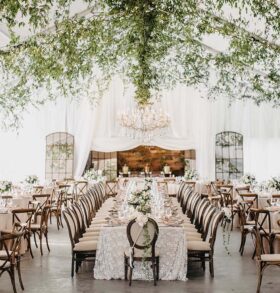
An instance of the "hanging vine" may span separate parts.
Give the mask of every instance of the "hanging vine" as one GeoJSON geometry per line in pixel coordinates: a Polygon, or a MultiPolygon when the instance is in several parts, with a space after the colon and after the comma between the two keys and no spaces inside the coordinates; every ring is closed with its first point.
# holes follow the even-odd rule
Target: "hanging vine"
{"type": "Polygon", "coordinates": [[[120,74],[135,86],[135,98],[140,105],[148,103],[154,94],[165,88],[171,88],[179,83],[198,86],[205,85],[208,91],[207,97],[215,98],[221,95],[236,99],[253,99],[256,103],[269,102],[275,106],[279,106],[280,96],[280,37],[280,9],[275,1],[248,0],[206,0],[199,2],[195,0],[137,0],[83,0],[87,6],[86,13],[73,15],[71,8],[74,0],[50,0],[14,1],[10,0],[0,4],[0,21],[8,27],[12,39],[6,48],[0,48],[0,74],[1,78],[0,97],[0,111],[4,117],[3,121],[9,126],[18,126],[22,114],[30,105],[37,106],[61,96],[76,100],[85,97],[95,100],[102,96],[113,75],[120,74]],[[220,51],[208,45],[204,36],[219,35],[228,42],[227,50],[220,51]],[[24,26],[32,31],[31,37],[23,39],[16,33],[24,26]],[[253,31],[248,28],[249,20],[256,25],[257,30],[253,31]],[[235,12],[231,14],[226,13],[226,7],[235,12]]]}

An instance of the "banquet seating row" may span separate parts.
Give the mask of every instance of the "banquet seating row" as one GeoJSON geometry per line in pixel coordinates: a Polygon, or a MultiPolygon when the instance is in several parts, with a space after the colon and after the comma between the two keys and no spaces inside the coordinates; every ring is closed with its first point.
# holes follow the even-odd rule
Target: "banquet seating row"
{"type": "Polygon", "coordinates": [[[105,222],[103,215],[112,207],[113,198],[106,200],[105,185],[101,182],[96,184],[88,190],[88,192],[77,201],[63,211],[63,215],[68,229],[72,250],[71,276],[74,277],[74,266],[76,274],[83,261],[94,261],[96,253],[97,246],[100,229],[105,222]]]}
{"type": "Polygon", "coordinates": [[[214,251],[214,247],[218,225],[222,220],[224,216],[224,213],[218,209],[215,205],[211,204],[209,200],[195,192],[193,188],[187,184],[182,182],[177,194],[175,203],[182,209],[181,215],[185,220],[183,225],[186,233],[188,257],[189,262],[202,262],[202,268],[205,269],[205,261],[208,260],[209,262],[210,273],[213,278],[214,276],[214,265],[213,261],[214,251]]]}
{"type": "MultiPolygon", "coordinates": [[[[103,183],[99,183],[89,190],[85,196],[81,197],[79,201],[73,204],[64,210],[63,214],[69,231],[69,235],[72,247],[72,256],[71,275],[73,278],[74,270],[78,272],[81,263],[86,260],[94,260],[96,253],[100,230],[108,222],[106,218],[114,203],[114,199],[110,198],[106,200],[105,187],[103,183]]],[[[217,228],[219,223],[222,219],[224,214],[220,211],[206,199],[201,197],[198,193],[195,193],[192,187],[183,182],[180,187],[176,198],[172,198],[173,204],[178,206],[178,211],[181,218],[184,219],[183,228],[186,234],[187,242],[186,250],[188,251],[189,261],[201,261],[203,269],[205,268],[205,261],[209,259],[211,276],[214,276],[213,259],[217,228]]]]}

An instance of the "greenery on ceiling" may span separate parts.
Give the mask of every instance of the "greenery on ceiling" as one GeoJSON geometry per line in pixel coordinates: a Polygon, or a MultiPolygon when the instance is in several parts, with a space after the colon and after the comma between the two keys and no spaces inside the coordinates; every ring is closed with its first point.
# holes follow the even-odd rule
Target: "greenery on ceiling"
{"type": "Polygon", "coordinates": [[[84,0],[88,6],[88,13],[71,15],[71,5],[74,0],[17,0],[7,0],[0,3],[0,21],[6,23],[12,36],[10,44],[6,47],[0,49],[0,73],[1,77],[0,98],[0,110],[6,118],[5,123],[12,126],[18,125],[22,113],[30,105],[39,105],[62,96],[73,98],[89,97],[93,99],[102,94],[113,75],[118,74],[135,85],[135,98],[139,104],[146,104],[156,93],[165,88],[169,88],[179,83],[190,85],[204,85],[208,90],[208,98],[215,98],[220,95],[228,96],[232,99],[252,99],[258,104],[267,100],[277,107],[280,103],[280,10],[275,0],[160,0],[84,0]],[[223,36],[229,43],[228,51],[220,52],[204,44],[204,36],[214,34],[223,36]],[[25,40],[20,39],[16,32],[26,25],[34,31],[33,36],[25,40]],[[234,16],[226,17],[224,11],[228,6],[236,12],[234,16]],[[248,31],[254,22],[260,27],[257,31],[248,31]],[[248,15],[254,19],[249,23],[248,15]]]}

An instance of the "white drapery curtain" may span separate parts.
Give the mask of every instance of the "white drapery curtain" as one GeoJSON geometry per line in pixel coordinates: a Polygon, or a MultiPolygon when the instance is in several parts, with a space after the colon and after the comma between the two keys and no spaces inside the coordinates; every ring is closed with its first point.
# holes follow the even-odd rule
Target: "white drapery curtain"
{"type": "MultiPolygon", "coordinates": [[[[171,117],[171,126],[165,136],[153,139],[150,144],[169,149],[196,149],[196,166],[201,177],[211,179],[215,177],[215,134],[222,131],[235,131],[244,135],[244,171],[254,173],[260,181],[280,174],[280,156],[279,152],[280,142],[280,109],[274,109],[269,105],[262,105],[258,107],[251,102],[236,101],[230,107],[226,98],[213,101],[201,98],[199,92],[192,88],[178,85],[173,91],[163,91],[160,105],[171,117]]],[[[117,120],[118,114],[126,108],[134,106],[132,86],[125,90],[122,81],[116,78],[102,99],[95,105],[90,104],[88,100],[70,102],[64,99],[60,99],[55,103],[50,103],[39,109],[31,109],[25,116],[22,128],[16,133],[0,131],[0,179],[6,179],[20,181],[27,175],[36,174],[44,180],[45,152],[45,136],[53,132],[62,131],[67,131],[75,136],[75,151],[74,174],[78,178],[82,173],[90,150],[94,150],[107,152],[131,149],[144,143],[126,137],[117,120]]]]}

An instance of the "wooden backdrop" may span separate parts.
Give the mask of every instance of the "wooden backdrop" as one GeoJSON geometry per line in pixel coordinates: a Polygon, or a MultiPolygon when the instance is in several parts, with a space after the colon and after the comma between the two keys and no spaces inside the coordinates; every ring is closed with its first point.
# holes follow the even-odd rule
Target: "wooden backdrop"
{"type": "Polygon", "coordinates": [[[176,175],[182,175],[184,172],[184,167],[185,151],[168,150],[164,149],[154,146],[140,146],[134,149],[126,151],[117,152],[117,159],[118,171],[122,171],[123,164],[126,164],[132,172],[139,172],[144,171],[145,165],[148,164],[151,172],[159,172],[163,170],[163,166],[167,163],[170,167],[172,172],[176,175]]]}

